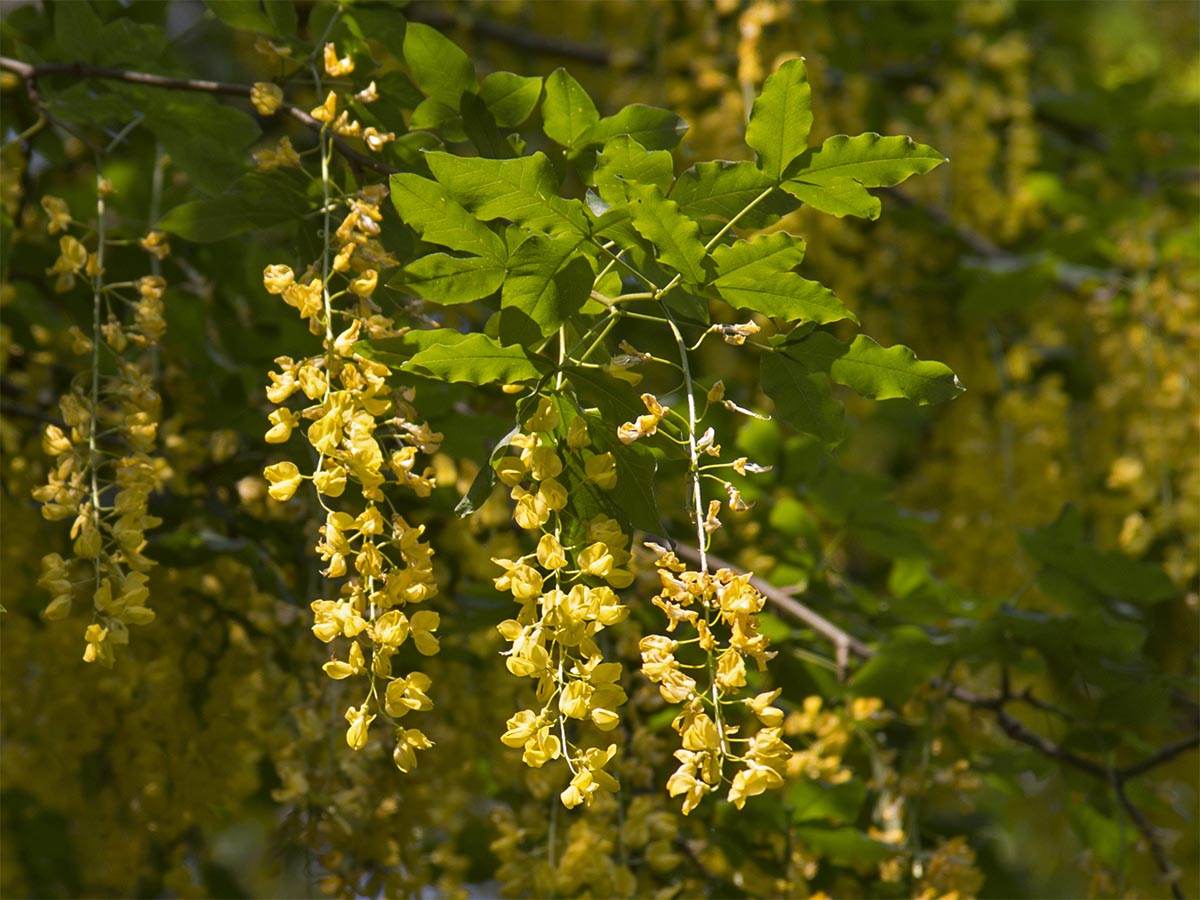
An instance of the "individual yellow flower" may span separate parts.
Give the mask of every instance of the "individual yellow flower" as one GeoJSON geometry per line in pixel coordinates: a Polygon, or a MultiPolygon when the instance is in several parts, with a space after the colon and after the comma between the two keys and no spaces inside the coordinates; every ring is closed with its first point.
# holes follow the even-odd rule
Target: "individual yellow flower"
{"type": "Polygon", "coordinates": [[[283,294],[284,301],[298,310],[303,318],[311,318],[321,311],[323,307],[323,281],[318,278],[307,284],[294,283],[287,287],[283,294]]]}
{"type": "Polygon", "coordinates": [[[51,235],[66,231],[72,222],[71,212],[66,202],[60,198],[45,194],[41,199],[41,204],[49,219],[47,226],[47,232],[51,235]]]}
{"type": "Polygon", "coordinates": [[[507,729],[501,737],[501,742],[510,747],[515,748],[520,747],[535,735],[541,723],[539,717],[531,710],[522,710],[506,721],[507,729]]]}
{"type": "Polygon", "coordinates": [[[586,447],[591,443],[587,423],[585,419],[581,416],[576,416],[572,421],[568,428],[567,441],[569,448],[577,450],[586,447]]]}
{"type": "Polygon", "coordinates": [[[351,281],[348,288],[357,296],[365,298],[371,296],[374,292],[376,288],[378,280],[378,274],[376,270],[372,269],[367,269],[357,278],[351,281]]]}
{"type": "Polygon", "coordinates": [[[526,765],[532,768],[540,768],[547,762],[559,757],[561,750],[561,744],[558,737],[550,733],[550,726],[543,726],[537,730],[535,734],[529,738],[525,745],[522,760],[526,765]]]}
{"type": "Polygon", "coordinates": [[[397,745],[393,752],[393,760],[398,769],[406,773],[417,767],[416,749],[427,749],[433,746],[433,742],[418,729],[397,729],[397,745]]]}
{"type": "Polygon", "coordinates": [[[565,567],[567,563],[565,553],[559,541],[553,534],[548,533],[543,535],[539,542],[536,553],[539,565],[548,570],[553,570],[565,567]]]}
{"type": "Polygon", "coordinates": [[[375,152],[379,152],[386,144],[395,140],[395,134],[392,132],[380,132],[373,127],[368,127],[363,130],[362,137],[369,149],[375,152]]]}
{"type": "Polygon", "coordinates": [[[354,70],[354,62],[350,56],[338,59],[336,48],[333,43],[325,43],[323,57],[325,72],[332,77],[338,77],[351,74],[354,70]]]}
{"type": "Polygon", "coordinates": [[[405,678],[397,678],[388,683],[385,696],[385,708],[388,714],[394,718],[400,718],[412,711],[427,711],[433,708],[432,700],[425,694],[433,682],[428,676],[419,672],[414,672],[405,678]]]}
{"type": "Polygon", "coordinates": [[[592,457],[585,462],[585,472],[588,478],[602,489],[609,490],[617,486],[618,476],[614,455],[610,452],[606,452],[592,457]]]}
{"type": "Polygon", "coordinates": [[[525,421],[525,431],[532,433],[553,431],[558,425],[560,421],[560,416],[557,406],[550,397],[541,396],[536,411],[525,421]]]}
{"type": "Polygon", "coordinates": [[[376,716],[367,712],[369,704],[365,703],[359,708],[349,707],[345,714],[346,721],[350,723],[346,735],[346,742],[352,750],[360,750],[366,745],[369,736],[368,732],[369,726],[376,716]]]}
{"type": "Polygon", "coordinates": [[[330,91],[322,105],[318,106],[311,110],[310,115],[319,122],[328,123],[332,123],[336,117],[337,111],[337,97],[334,91],[330,91]]]}
{"type": "Polygon", "coordinates": [[[341,680],[354,675],[362,674],[365,670],[365,661],[360,644],[356,641],[351,643],[348,661],[332,660],[324,664],[323,671],[331,678],[335,680],[341,680]]]}
{"type": "Polygon", "coordinates": [[[327,468],[315,473],[313,477],[314,486],[322,495],[334,498],[340,497],[344,493],[347,483],[347,472],[342,466],[326,461],[327,468]]]}
{"type": "Polygon", "coordinates": [[[292,497],[302,481],[302,477],[296,465],[288,460],[265,468],[264,475],[270,483],[268,493],[274,499],[281,502],[286,501],[292,497]]]}
{"type": "Polygon", "coordinates": [[[295,282],[295,276],[291,267],[286,265],[269,265],[264,269],[263,278],[264,286],[268,293],[275,295],[281,295],[295,282]]]}
{"type": "Polygon", "coordinates": [[[267,443],[283,443],[289,439],[293,429],[299,424],[299,418],[288,408],[279,408],[272,412],[268,418],[273,427],[265,434],[264,439],[267,443]]]}
{"type": "Polygon", "coordinates": [[[139,244],[142,248],[159,260],[163,259],[170,254],[171,249],[167,239],[167,235],[163,232],[155,230],[151,230],[145,237],[139,240],[139,244]]]}
{"type": "Polygon", "coordinates": [[[613,569],[613,558],[607,546],[599,541],[590,545],[579,553],[578,562],[581,571],[586,574],[598,577],[605,577],[613,569]]]}
{"type": "Polygon", "coordinates": [[[768,727],[777,727],[781,725],[784,718],[782,710],[770,704],[781,694],[781,688],[774,691],[759,693],[754,697],[744,701],[756,715],[761,723],[768,727]]]}
{"type": "Polygon", "coordinates": [[[251,91],[251,101],[257,111],[260,115],[267,116],[274,114],[282,103],[283,91],[281,87],[273,83],[267,82],[255,82],[251,91]]]}
{"type": "Polygon", "coordinates": [[[746,684],[746,671],[744,659],[736,650],[730,649],[721,654],[717,662],[716,679],[719,686],[724,692],[734,692],[746,684]]]}
{"type": "Polygon", "coordinates": [[[440,614],[429,610],[420,610],[413,615],[410,620],[411,635],[417,650],[423,655],[428,656],[436,654],[439,649],[439,641],[432,633],[437,630],[440,624],[440,614]]]}

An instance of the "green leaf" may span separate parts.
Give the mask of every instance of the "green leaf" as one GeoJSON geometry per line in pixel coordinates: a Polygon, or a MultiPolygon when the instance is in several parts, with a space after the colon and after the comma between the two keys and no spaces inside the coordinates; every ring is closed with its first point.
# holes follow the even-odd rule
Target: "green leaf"
{"type": "Polygon", "coordinates": [[[454,250],[486,257],[503,263],[508,255],[503,239],[451,198],[439,183],[411,173],[392,174],[390,181],[391,200],[402,220],[416,231],[424,241],[442,245],[454,250]]]}
{"type": "Polygon", "coordinates": [[[92,38],[96,51],[97,64],[109,66],[130,66],[144,68],[156,61],[168,43],[165,30],[159,26],[136,22],[122,17],[107,24],[100,33],[92,38]]]}
{"type": "Polygon", "coordinates": [[[435,345],[453,346],[468,339],[471,335],[458,332],[449,328],[410,330],[396,337],[357,341],[353,346],[353,352],[369,360],[394,368],[400,368],[416,353],[435,345]]]}
{"type": "Polygon", "coordinates": [[[930,147],[918,144],[906,136],[883,137],[875,133],[865,133],[854,137],[836,135],[827,139],[820,148],[807,152],[788,172],[789,180],[829,187],[838,179],[851,178],[867,188],[888,187],[900,184],[912,175],[925,173],[947,161],[942,154],[930,147]]]}
{"type": "Polygon", "coordinates": [[[463,93],[460,105],[462,126],[466,136],[476,148],[480,156],[491,158],[512,158],[518,155],[501,133],[494,118],[484,102],[476,95],[469,93],[463,93]]]}
{"type": "Polygon", "coordinates": [[[848,215],[873,220],[879,217],[881,209],[880,200],[871,194],[858,182],[851,178],[846,177],[832,179],[828,185],[807,184],[799,181],[786,181],[781,185],[782,189],[797,199],[817,210],[842,218],[848,215]]]}
{"type": "Polygon", "coordinates": [[[579,138],[580,147],[607,144],[612,138],[623,134],[631,137],[648,150],[670,150],[677,146],[688,127],[686,122],[670,110],[639,104],[633,104],[625,107],[615,114],[601,119],[586,133],[579,138]]]}
{"type": "Polygon", "coordinates": [[[533,356],[520,346],[501,346],[496,340],[480,333],[473,333],[450,345],[436,344],[418,352],[402,366],[403,370],[450,382],[464,382],[476,385],[514,383],[539,379],[549,368],[548,363],[533,356]]]}
{"type": "Polygon", "coordinates": [[[825,820],[837,825],[856,821],[866,797],[866,784],[856,779],[836,784],[802,778],[792,783],[785,793],[785,802],[791,809],[791,820],[796,823],[817,820],[825,820]]]}
{"type": "Polygon", "coordinates": [[[414,80],[424,93],[456,111],[463,91],[475,91],[477,84],[474,67],[465,52],[435,29],[422,23],[409,21],[406,27],[403,45],[404,60],[414,80]]]}
{"type": "Polygon", "coordinates": [[[449,142],[461,142],[467,140],[464,125],[457,101],[453,108],[438,98],[430,97],[425,99],[413,110],[409,127],[414,131],[427,131],[434,132],[449,142]]]}
{"type": "MultiPolygon", "coordinates": [[[[403,45],[407,22],[402,15],[398,15],[396,9],[383,7],[369,7],[363,4],[356,4],[352,8],[342,7],[343,20],[351,19],[357,23],[362,34],[380,43],[390,53],[398,59],[403,59],[403,45]]],[[[376,75],[381,99],[389,98],[389,92],[384,90],[384,80],[396,75],[403,77],[404,81],[410,81],[401,71],[393,71],[380,78],[376,75]]],[[[293,0],[285,0],[290,4],[293,0]]]]}
{"type": "Polygon", "coordinates": [[[202,243],[223,240],[234,235],[295,221],[307,212],[310,205],[303,192],[280,173],[246,173],[226,192],[216,197],[186,202],[168,211],[159,221],[155,227],[195,242],[202,243]]]}
{"type": "Polygon", "coordinates": [[[504,283],[501,298],[501,338],[506,343],[535,341],[552,333],[565,321],[577,312],[590,295],[594,274],[589,259],[578,252],[578,240],[554,239],[533,235],[516,248],[509,260],[508,276],[504,283]]]}
{"type": "Polygon", "coordinates": [[[95,38],[103,27],[103,23],[95,11],[90,0],[77,0],[77,2],[61,3],[52,5],[53,15],[54,36],[60,50],[66,57],[86,63],[93,62],[97,48],[95,38]]]}
{"type": "Polygon", "coordinates": [[[570,150],[582,149],[581,138],[599,122],[599,115],[594,103],[582,86],[563,68],[558,68],[547,77],[545,85],[545,98],[542,104],[543,130],[547,137],[570,150]]]}
{"type": "Polygon", "coordinates": [[[761,93],[754,101],[746,130],[746,143],[757,152],[759,168],[774,182],[782,180],[784,172],[793,161],[807,150],[807,140],[813,121],[811,94],[803,59],[796,58],[786,62],[766,80],[761,93]]]}
{"type": "MultiPolygon", "coordinates": [[[[670,194],[670,198],[679,204],[682,213],[693,218],[715,216],[728,222],[765,191],[773,186],[773,182],[750,161],[733,162],[718,160],[696,163],[681,174],[670,194]]],[[[787,196],[775,191],[738,220],[738,226],[749,229],[763,228],[797,206],[787,196]]]]}
{"type": "Polygon", "coordinates": [[[426,300],[445,305],[465,303],[487,297],[496,291],[505,280],[505,266],[493,258],[481,257],[457,257],[439,253],[422,256],[405,268],[401,276],[388,283],[390,287],[404,286],[426,300]]]}
{"type": "Polygon", "coordinates": [[[531,156],[508,160],[465,158],[439,151],[427,153],[425,157],[436,179],[454,199],[481,220],[505,219],[551,235],[587,235],[587,225],[579,200],[566,200],[558,195],[558,183],[548,159],[541,151],[531,156]]]}
{"type": "Polygon", "coordinates": [[[784,319],[788,321],[809,321],[822,324],[848,319],[857,323],[857,317],[825,286],[791,273],[780,273],[758,276],[741,272],[715,280],[714,285],[721,297],[734,307],[784,319]]]}
{"type": "Polygon", "coordinates": [[[673,179],[673,161],[669,151],[648,151],[629,135],[621,135],[608,142],[597,156],[592,178],[601,196],[611,207],[625,202],[626,197],[625,186],[631,182],[655,186],[665,194],[671,186],[673,179]]]}
{"type": "Polygon", "coordinates": [[[784,354],[768,353],[763,355],[761,362],[761,380],[763,392],[775,403],[775,419],[790,425],[798,431],[816,436],[827,445],[837,444],[843,436],[843,406],[833,397],[829,378],[821,373],[810,372],[784,354]]]}
{"type": "Polygon", "coordinates": [[[681,274],[685,280],[693,284],[702,284],[708,279],[703,264],[706,257],[704,246],[699,237],[699,227],[693,220],[681,214],[676,203],[665,198],[660,190],[653,185],[628,184],[629,208],[634,227],[642,237],[654,244],[658,260],[681,274]]]}
{"type": "Polygon", "coordinates": [[[910,348],[900,345],[884,348],[866,335],[858,335],[848,344],[825,332],[816,332],[799,344],[790,346],[786,352],[811,370],[827,372],[832,380],[849,387],[862,396],[877,400],[905,398],[924,406],[953,398],[964,390],[953,371],[940,362],[919,360],[910,348]]]}
{"type": "MultiPolygon", "coordinates": [[[[1143,605],[1153,604],[1178,596],[1179,591],[1160,566],[1135,560],[1119,552],[1105,552],[1097,549],[1086,539],[1083,516],[1076,507],[1067,505],[1053,523],[1021,535],[1021,543],[1028,555],[1043,567],[1042,577],[1049,574],[1074,582],[1084,602],[1091,598],[1131,601],[1143,605]]],[[[1065,593],[1059,590],[1056,595],[1062,597],[1065,593]]]]}
{"type": "Polygon", "coordinates": [[[714,248],[712,255],[719,278],[732,278],[736,273],[739,277],[756,278],[769,274],[790,272],[803,261],[806,246],[804,240],[783,231],[761,236],[752,241],[740,240],[714,248]]]}
{"type": "MultiPolygon", "coordinates": [[[[146,101],[142,108],[146,116],[146,123],[160,141],[173,162],[201,188],[214,194],[226,189],[231,181],[245,169],[245,148],[261,134],[255,119],[242,111],[216,101],[211,96],[170,91],[159,91],[146,101]]],[[[132,86],[121,85],[119,90],[126,91],[132,86]]]]}
{"type": "Polygon", "coordinates": [[[298,21],[294,0],[262,0],[264,9],[276,35],[287,37],[297,33],[298,21]]]}
{"type": "Polygon", "coordinates": [[[613,454],[618,475],[617,486],[610,491],[603,492],[618,508],[623,517],[634,527],[655,536],[665,534],[658,508],[655,486],[657,463],[653,452],[638,444],[625,445],[616,436],[616,426],[606,419],[588,415],[589,434],[597,453],[609,452],[613,454]]]}
{"type": "Polygon", "coordinates": [[[944,642],[936,642],[920,628],[910,625],[903,625],[896,628],[875,655],[861,666],[851,680],[851,687],[858,697],[882,697],[890,706],[902,704],[915,689],[937,673],[950,657],[950,647],[944,642]]]}
{"type": "Polygon", "coordinates": [[[542,79],[538,77],[525,77],[506,72],[493,72],[486,76],[481,83],[479,95],[494,117],[498,125],[510,128],[517,127],[527,120],[535,108],[542,94],[542,79]]]}
{"type": "Polygon", "coordinates": [[[794,827],[792,832],[796,841],[832,865],[860,866],[875,864],[895,855],[897,851],[885,844],[875,840],[857,829],[849,826],[827,829],[816,826],[804,825],[794,827]]]}
{"type": "Polygon", "coordinates": [[[259,0],[206,0],[206,4],[211,12],[221,21],[233,28],[240,30],[261,32],[273,35],[278,34],[276,25],[264,10],[259,0]]]}

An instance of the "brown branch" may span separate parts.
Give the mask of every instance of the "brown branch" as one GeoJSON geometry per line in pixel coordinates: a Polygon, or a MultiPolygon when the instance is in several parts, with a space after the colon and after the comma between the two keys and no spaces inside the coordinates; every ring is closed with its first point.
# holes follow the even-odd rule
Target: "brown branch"
{"type": "Polygon", "coordinates": [[[1200,747],[1200,735],[1192,735],[1192,736],[1168,745],[1164,747],[1140,762],[1123,768],[1117,771],[1118,779],[1123,782],[1164,764],[1185,752],[1200,747]]]}
{"type": "MultiPolygon", "coordinates": [[[[118,81],[169,90],[178,90],[240,97],[249,100],[253,87],[248,85],[199,79],[169,77],[150,73],[91,65],[77,62],[30,64],[12,58],[0,56],[0,69],[12,72],[25,80],[32,101],[44,110],[46,105],[37,88],[38,80],[44,76],[69,75],[76,78],[93,78],[118,81]]],[[[397,173],[398,169],[356,150],[335,134],[333,141],[336,148],[352,164],[386,174],[397,173]]],[[[292,104],[282,103],[279,109],[296,121],[319,134],[324,126],[306,111],[292,104]]]]}
{"type": "MultiPolygon", "coordinates": [[[[798,600],[755,575],[751,574],[751,584],[774,604],[815,631],[835,646],[842,655],[848,651],[863,659],[869,658],[875,654],[868,646],[798,600]]],[[[697,563],[701,560],[698,550],[681,542],[674,547],[676,554],[697,563]]],[[[709,553],[706,558],[715,568],[738,568],[709,553]]]]}
{"type": "Polygon", "coordinates": [[[1175,900],[1184,900],[1185,896],[1178,882],[1178,870],[1171,864],[1168,854],[1163,846],[1157,829],[1130,799],[1121,781],[1113,781],[1114,792],[1125,811],[1146,840],[1150,853],[1156,864],[1162,877],[1169,885],[1175,900]]]}
{"type": "MultiPolygon", "coordinates": [[[[999,727],[1010,740],[1024,745],[1061,764],[1112,785],[1119,801],[1145,840],[1161,876],[1170,886],[1173,897],[1182,900],[1184,895],[1178,883],[1177,870],[1172,866],[1155,828],[1127,796],[1124,786],[1128,780],[1143,774],[1200,745],[1200,734],[1167,745],[1140,762],[1119,769],[1106,766],[1072,752],[1051,739],[1028,728],[1004,708],[1011,702],[1025,702],[1036,708],[1066,717],[1065,711],[1034,698],[1028,688],[1016,694],[1012,693],[1005,672],[1001,692],[993,696],[986,696],[942,679],[932,679],[933,686],[945,691],[948,697],[977,709],[991,711],[999,727]]],[[[874,650],[792,596],[752,574],[749,582],[780,610],[803,623],[835,646],[840,661],[850,651],[864,661],[876,655],[874,650]]],[[[693,547],[680,543],[674,549],[677,555],[699,563],[700,553],[693,547]]],[[[709,553],[707,559],[714,567],[737,569],[709,553]]]]}

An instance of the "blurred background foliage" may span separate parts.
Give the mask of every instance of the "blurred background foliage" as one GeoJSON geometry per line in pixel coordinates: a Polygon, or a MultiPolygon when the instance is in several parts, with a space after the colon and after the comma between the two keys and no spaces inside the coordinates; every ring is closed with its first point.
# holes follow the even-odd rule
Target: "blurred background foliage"
{"type": "MultiPolygon", "coordinates": [[[[464,48],[478,71],[544,75],[565,64],[607,114],[632,101],[669,107],[691,123],[675,171],[703,158],[742,158],[746,101],[782,59],[805,55],[817,113],[810,144],[836,133],[906,133],[951,157],[936,173],[882,194],[880,220],[835,219],[803,210],[776,225],[807,237],[806,271],[854,303],[876,338],[949,363],[968,390],[943,407],[847,400],[846,438],[834,454],[779,421],[729,420],[725,433],[773,474],[744,484],[754,510],[728,519],[715,553],[789,591],[877,652],[857,665],[780,611],[771,624],[789,729],[812,765],[779,798],[758,798],[741,814],[715,803],[682,820],[661,789],[666,755],[653,692],[632,690],[620,796],[585,813],[559,810],[553,772],[526,769],[496,741],[522,687],[499,671],[495,622],[504,615],[489,559],[516,546],[502,494],[467,521],[451,511],[513,415],[501,393],[423,387],[421,412],[447,434],[434,497],[411,510],[438,551],[444,652],[428,664],[441,693],[420,769],[400,777],[378,746],[351,755],[341,743],[339,689],[318,674],[325,650],[308,635],[306,603],[318,594],[314,511],[266,497],[263,383],[274,358],[310,340],[291,313],[261,291],[265,264],[314,255],[313,178],[297,169],[254,175],[249,153],[289,133],[299,150],[314,143],[304,129],[255,116],[248,103],[80,78],[41,83],[46,108],[87,135],[137,125],[104,161],[117,229],[136,238],[185,201],[227,202],[232,228],[222,231],[213,205],[192,222],[175,213],[159,374],[165,486],[152,505],[165,524],[151,535],[156,622],[140,631],[114,670],[95,670],[79,661],[84,617],[45,623],[37,559],[69,542],[29,498],[46,473],[39,432],[80,363],[67,331],[92,315],[81,293],[56,294],[44,273],[58,253],[38,200],[52,193],[78,212],[94,206],[95,161],[83,141],[54,126],[44,129],[20,79],[4,75],[0,325],[3,700],[1,889],[5,896],[251,896],[451,894],[549,896],[1158,896],[1200,894],[1197,770],[1197,572],[1200,561],[1200,267],[1200,14],[1195,3],[817,2],[429,2],[330,4],[97,2],[5,5],[0,51],[24,62],[71,61],[243,83],[280,78],[302,108],[318,99],[259,38],[305,53],[321,34],[379,61],[379,92],[395,104],[390,165],[413,168],[419,147],[459,140],[452,120],[416,129],[411,110],[422,101],[401,54],[405,18],[434,25],[464,48]],[[447,427],[470,403],[478,432],[447,427]]],[[[714,346],[703,362],[745,406],[765,407],[747,359],[714,346]]],[[[145,275],[152,264],[136,249],[112,259],[114,277],[145,275]]],[[[661,478],[660,507],[679,508],[683,479],[661,478]]],[[[399,294],[389,300],[417,324],[427,312],[399,294]]],[[[394,253],[411,253],[411,238],[392,216],[394,253]]],[[[637,612],[617,649],[636,659],[637,612]]]]}

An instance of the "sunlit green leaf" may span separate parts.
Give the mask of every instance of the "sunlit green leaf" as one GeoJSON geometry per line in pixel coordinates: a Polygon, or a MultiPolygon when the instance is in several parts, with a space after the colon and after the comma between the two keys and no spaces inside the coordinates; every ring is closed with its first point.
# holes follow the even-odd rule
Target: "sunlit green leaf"
{"type": "Polygon", "coordinates": [[[521,125],[530,115],[536,106],[542,92],[542,79],[538,77],[526,77],[507,72],[493,72],[486,76],[481,83],[479,95],[494,117],[498,125],[511,128],[521,125]]]}
{"type": "Polygon", "coordinates": [[[840,341],[826,332],[818,331],[797,345],[790,345],[787,352],[811,370],[827,372],[834,382],[848,386],[864,397],[879,400],[905,398],[922,405],[941,402],[956,396],[964,390],[953,371],[940,362],[919,360],[909,347],[900,345],[884,348],[866,335],[858,335],[849,343],[840,341]]]}
{"type": "Polygon", "coordinates": [[[758,153],[758,167],[775,183],[781,180],[786,169],[795,159],[807,150],[807,138],[813,122],[810,88],[803,59],[798,58],[787,61],[765,81],[762,91],[753,104],[746,131],[746,143],[758,153]]]}
{"type": "Polygon", "coordinates": [[[501,294],[501,336],[505,343],[547,336],[578,311],[590,294],[594,273],[589,259],[577,252],[578,242],[568,239],[555,239],[534,235],[520,245],[513,253],[509,261],[509,273],[501,294]],[[533,330],[523,329],[519,323],[532,323],[533,330]]]}
{"type": "Polygon", "coordinates": [[[792,273],[777,273],[758,276],[752,270],[718,278],[713,284],[724,300],[734,307],[784,319],[788,321],[805,321],[823,324],[848,319],[857,322],[857,317],[825,286],[792,273]]]}
{"type": "Polygon", "coordinates": [[[404,59],[415,82],[426,95],[454,110],[458,109],[460,97],[464,91],[475,91],[477,84],[474,67],[469,58],[459,47],[435,29],[422,23],[409,21],[406,27],[403,46],[404,59]]]}
{"type": "Polygon", "coordinates": [[[703,264],[706,257],[704,245],[699,238],[699,229],[695,222],[680,213],[677,204],[665,198],[656,186],[631,183],[627,188],[629,199],[628,204],[633,224],[641,236],[654,244],[659,262],[671,267],[692,284],[702,284],[708,279],[703,264]]]}
{"type": "Polygon", "coordinates": [[[437,344],[419,351],[402,366],[404,370],[451,382],[464,382],[477,385],[515,383],[538,379],[548,368],[548,364],[535,358],[520,346],[502,346],[496,340],[480,333],[473,333],[451,345],[437,344]]]}
{"type": "Polygon", "coordinates": [[[756,277],[772,273],[789,272],[802,262],[806,246],[804,240],[784,232],[775,232],[750,241],[740,240],[714,248],[712,255],[717,271],[718,279],[724,278],[729,279],[736,275],[740,277],[756,277]]]}
{"type": "Polygon", "coordinates": [[[504,219],[548,234],[583,235],[588,231],[580,200],[564,200],[558,193],[558,182],[546,156],[540,152],[527,157],[509,160],[470,159],[443,152],[426,153],[427,162],[436,179],[454,199],[481,220],[504,219]]]}
{"type": "Polygon", "coordinates": [[[420,257],[404,269],[399,279],[394,279],[390,286],[403,286],[424,299],[444,305],[464,303],[487,297],[499,289],[505,278],[505,266],[493,258],[481,257],[457,257],[439,253],[420,257]]]}
{"type": "Polygon", "coordinates": [[[822,212],[841,218],[848,215],[873,220],[879,217],[881,209],[880,200],[868,192],[858,181],[848,177],[831,179],[826,185],[810,184],[795,180],[786,181],[781,185],[782,189],[807,205],[822,212]]]}
{"type": "MultiPolygon", "coordinates": [[[[696,163],[681,174],[670,194],[670,199],[678,203],[682,212],[693,218],[715,216],[725,221],[731,220],[762,194],[773,187],[773,182],[750,161],[733,162],[718,160],[696,163]]],[[[745,228],[761,228],[777,220],[779,216],[795,208],[798,204],[777,190],[771,192],[752,209],[738,220],[739,226],[745,228]]]]}
{"type": "Polygon", "coordinates": [[[673,179],[673,161],[670,153],[666,151],[648,151],[629,135],[621,135],[608,142],[597,156],[592,178],[602,198],[613,207],[626,200],[625,186],[631,182],[655,186],[664,193],[669,190],[673,179]]]}
{"type": "Polygon", "coordinates": [[[829,138],[818,148],[800,157],[787,173],[789,180],[829,187],[839,179],[850,178],[867,188],[890,187],[901,183],[913,175],[926,173],[947,160],[942,154],[930,147],[916,143],[910,136],[883,137],[875,133],[865,133],[853,137],[838,135],[829,138]]]}
{"type": "Polygon", "coordinates": [[[466,253],[484,256],[503,263],[508,254],[502,239],[486,225],[470,214],[459,204],[450,198],[444,188],[438,183],[411,173],[391,175],[390,184],[391,199],[402,220],[416,230],[423,240],[466,253]]]}
{"type": "Polygon", "coordinates": [[[618,135],[627,135],[631,137],[647,150],[670,150],[677,146],[688,127],[683,119],[669,110],[640,104],[631,104],[621,109],[618,113],[601,119],[588,131],[578,138],[579,146],[604,145],[618,135]]]}
{"type": "Polygon", "coordinates": [[[564,68],[558,68],[547,77],[545,85],[545,98],[542,104],[543,129],[547,137],[568,149],[576,150],[583,146],[581,139],[600,119],[595,105],[582,86],[564,68]]]}

